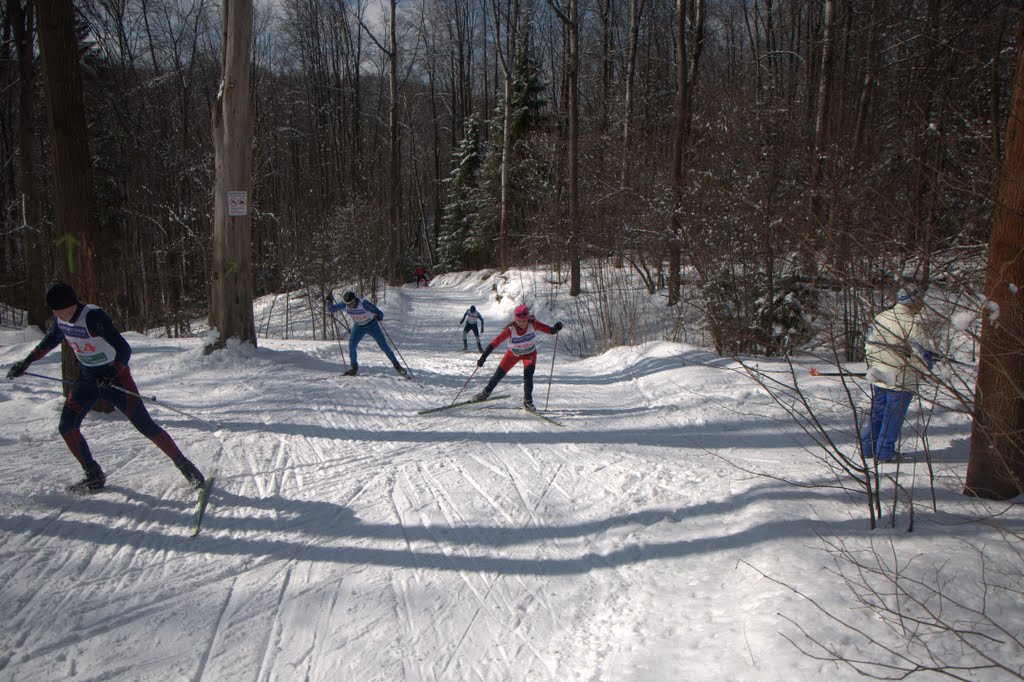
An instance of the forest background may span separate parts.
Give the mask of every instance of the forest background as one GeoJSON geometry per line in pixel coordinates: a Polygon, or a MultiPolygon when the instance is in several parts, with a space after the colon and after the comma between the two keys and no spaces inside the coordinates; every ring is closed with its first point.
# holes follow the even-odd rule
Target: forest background
{"type": "MultiPolygon", "coordinates": [[[[629,267],[670,304],[703,310],[711,343],[719,353],[786,353],[807,340],[815,298],[826,289],[839,295],[838,343],[844,357],[857,360],[867,320],[890,298],[901,277],[974,292],[981,289],[1021,23],[1021,3],[1009,0],[417,0],[279,0],[256,3],[251,86],[253,121],[252,254],[255,294],[302,290],[319,295],[338,282],[350,282],[372,295],[379,281],[401,282],[421,263],[434,272],[552,262],[579,293],[581,261],[598,269],[629,267]]],[[[210,113],[220,82],[220,4],[207,0],[79,0],[75,8],[96,217],[97,300],[126,329],[164,328],[169,336],[184,335],[208,307],[214,179],[210,113]]],[[[3,209],[0,298],[39,325],[47,318],[41,291],[65,266],[53,218],[50,151],[31,0],[12,0],[4,5],[4,88],[0,114],[0,205],[3,209]]],[[[643,340],[640,326],[614,323],[611,309],[596,348],[643,340]]]]}

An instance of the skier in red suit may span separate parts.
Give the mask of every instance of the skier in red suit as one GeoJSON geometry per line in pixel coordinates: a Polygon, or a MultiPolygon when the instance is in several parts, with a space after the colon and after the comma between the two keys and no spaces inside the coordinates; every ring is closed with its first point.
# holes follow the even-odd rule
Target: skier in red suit
{"type": "Polygon", "coordinates": [[[485,388],[475,396],[476,400],[485,400],[501,380],[517,363],[522,362],[524,366],[524,408],[530,411],[536,411],[532,398],[533,380],[537,362],[536,331],[554,335],[564,327],[560,321],[551,326],[538,321],[530,314],[529,308],[525,305],[519,305],[514,310],[514,320],[505,326],[502,330],[488,345],[477,362],[478,367],[482,367],[490,353],[504,341],[508,340],[508,346],[497,368],[485,388]]]}

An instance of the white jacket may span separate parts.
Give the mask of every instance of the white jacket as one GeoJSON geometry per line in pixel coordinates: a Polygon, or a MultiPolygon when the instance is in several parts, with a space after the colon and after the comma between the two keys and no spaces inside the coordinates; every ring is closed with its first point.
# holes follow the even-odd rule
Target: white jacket
{"type": "Polygon", "coordinates": [[[877,315],[868,331],[865,346],[865,354],[868,366],[867,379],[875,385],[895,390],[916,392],[920,378],[929,371],[932,363],[930,347],[921,324],[914,310],[909,306],[898,303],[892,308],[877,315]]]}

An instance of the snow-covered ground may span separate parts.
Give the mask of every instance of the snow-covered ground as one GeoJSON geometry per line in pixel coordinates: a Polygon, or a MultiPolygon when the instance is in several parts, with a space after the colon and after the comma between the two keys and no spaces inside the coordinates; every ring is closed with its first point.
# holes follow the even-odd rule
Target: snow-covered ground
{"type": "MultiPolygon", "coordinates": [[[[505,292],[500,301],[482,277],[450,277],[425,288],[388,289],[385,326],[417,380],[400,380],[369,337],[361,343],[359,376],[343,378],[337,341],[261,338],[258,349],[236,347],[204,357],[200,340],[154,338],[131,333],[133,373],[142,392],[216,425],[151,404],[151,413],[216,484],[200,536],[188,537],[194,497],[172,464],[118,414],[91,414],[82,429],[108,476],[108,489],[85,499],[62,492],[81,473],[55,430],[62,401],[58,383],[27,377],[0,383],[0,613],[0,680],[783,680],[858,679],[854,670],[802,654],[812,638],[851,658],[900,664],[899,655],[923,656],[921,648],[904,649],[894,627],[851,596],[851,564],[824,549],[841,547],[870,567],[875,557],[898,564],[906,579],[939,575],[966,606],[982,604],[982,571],[1021,570],[1007,531],[1020,533],[1024,516],[1019,505],[982,505],[959,494],[970,432],[967,417],[939,410],[928,423],[938,509],[934,512],[923,457],[900,464],[895,527],[870,531],[864,498],[822,464],[822,454],[761,386],[706,350],[662,341],[574,359],[542,337],[535,400],[561,427],[521,410],[522,371],[517,366],[499,386],[506,399],[422,416],[417,411],[451,402],[476,369],[477,352],[463,353],[456,323],[472,303],[486,316],[488,341],[527,292],[505,292]],[[1001,513],[995,524],[974,523],[980,509],[1001,513]],[[906,499],[914,494],[913,533],[906,499]]],[[[853,428],[842,382],[806,375],[810,363],[797,366],[799,383],[837,444],[853,453],[853,428]]],[[[987,608],[1008,629],[977,645],[1020,672],[1023,621],[1019,597],[987,608]]],[[[28,353],[40,335],[8,328],[0,337],[0,362],[5,368],[28,353]]],[[[931,647],[951,665],[976,664],[980,659],[951,638],[936,638],[931,647]]],[[[497,351],[462,394],[478,391],[497,365],[497,351]]],[[[885,513],[892,509],[894,464],[882,470],[885,513]]],[[[30,370],[55,377],[60,370],[56,351],[30,370]]],[[[959,673],[970,679],[1009,679],[1009,672],[992,669],[959,673]]],[[[270,302],[261,300],[256,324],[273,333],[270,302]]],[[[787,364],[761,361],[758,368],[786,379],[787,364]]],[[[963,628],[993,631],[977,617],[957,621],[963,628]]],[[[936,602],[952,620],[965,613],[936,602]]],[[[911,438],[903,451],[920,454],[920,443],[911,438]]],[[[557,313],[541,309],[538,318],[553,323],[557,313]]]]}

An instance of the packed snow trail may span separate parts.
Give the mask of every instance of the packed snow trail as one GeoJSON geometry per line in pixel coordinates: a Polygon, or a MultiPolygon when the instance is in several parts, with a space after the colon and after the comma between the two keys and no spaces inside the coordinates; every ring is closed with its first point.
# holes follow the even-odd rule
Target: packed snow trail
{"type": "MultiPolygon", "coordinates": [[[[222,425],[217,431],[155,406],[152,413],[199,466],[217,473],[200,535],[188,537],[195,498],[171,464],[119,415],[91,414],[82,429],[108,475],[108,489],[84,500],[60,492],[79,472],[55,430],[62,396],[51,386],[23,380],[1,387],[6,416],[0,450],[6,473],[0,480],[0,596],[6,623],[0,631],[0,678],[7,680],[80,679],[191,680],[664,680],[721,678],[809,680],[850,673],[802,656],[780,637],[779,612],[796,603],[793,594],[748,568],[756,565],[810,592],[833,593],[821,555],[805,550],[826,520],[833,530],[862,531],[847,495],[822,488],[814,493],[744,474],[720,458],[763,463],[773,474],[808,479],[808,458],[799,459],[801,437],[757,386],[728,371],[680,362],[680,346],[661,343],[580,360],[559,352],[552,377],[549,411],[561,428],[522,411],[522,367],[514,368],[498,387],[508,398],[440,413],[416,414],[452,401],[475,367],[477,352],[461,353],[461,315],[475,303],[486,319],[485,344],[508,318],[512,301],[495,302],[488,285],[440,279],[430,287],[390,289],[382,306],[387,330],[421,385],[401,379],[369,337],[360,346],[360,375],[344,378],[336,341],[261,339],[259,349],[236,347],[204,357],[198,340],[155,339],[131,334],[133,370],[142,391],[222,425]]],[[[535,397],[543,407],[553,344],[542,334],[535,397]]],[[[3,346],[0,361],[9,364],[29,351],[35,340],[19,337],[3,346]]],[[[493,356],[465,391],[478,391],[498,363],[493,356]]],[[[55,353],[35,366],[56,375],[60,357],[55,353]]]]}

